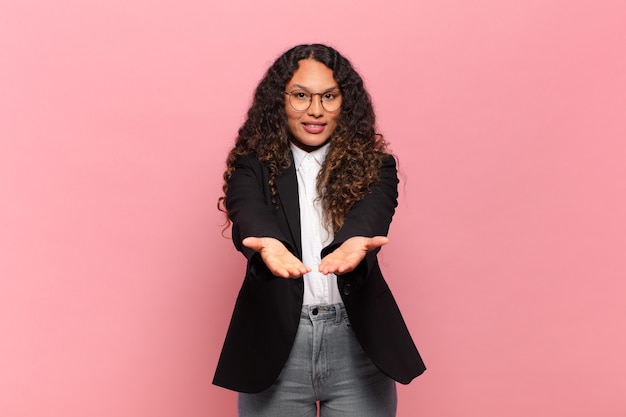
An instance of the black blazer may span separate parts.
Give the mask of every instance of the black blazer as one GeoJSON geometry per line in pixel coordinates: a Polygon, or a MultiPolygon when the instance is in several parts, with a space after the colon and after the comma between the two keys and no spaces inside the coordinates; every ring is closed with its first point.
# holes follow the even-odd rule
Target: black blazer
{"type": "MultiPolygon", "coordinates": [[[[298,328],[304,288],[303,278],[286,279],[273,276],[257,252],[243,246],[240,242],[247,237],[272,237],[278,239],[301,260],[301,232],[297,180],[293,160],[289,169],[277,178],[278,207],[272,202],[268,181],[268,171],[265,165],[252,155],[240,157],[228,185],[226,205],[233,224],[232,234],[235,247],[245,255],[248,261],[244,281],[239,293],[213,381],[216,385],[237,391],[250,393],[259,392],[269,387],[278,377],[288,357],[298,328]]],[[[424,371],[425,367],[413,342],[396,303],[381,273],[377,259],[378,250],[370,251],[355,270],[337,277],[339,290],[354,331],[364,351],[382,372],[405,385],[424,371]]],[[[389,155],[381,168],[380,183],[350,210],[345,222],[330,245],[323,249],[322,257],[331,252],[350,237],[386,235],[397,204],[397,176],[395,159],[389,155]]]]}

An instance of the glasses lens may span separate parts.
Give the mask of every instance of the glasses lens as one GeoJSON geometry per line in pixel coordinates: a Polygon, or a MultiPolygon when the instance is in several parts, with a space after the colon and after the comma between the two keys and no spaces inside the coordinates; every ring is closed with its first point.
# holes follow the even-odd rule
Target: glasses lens
{"type": "Polygon", "coordinates": [[[322,105],[326,111],[332,112],[337,111],[340,107],[342,102],[341,97],[339,91],[331,91],[321,95],[322,105]]]}
{"type": "Polygon", "coordinates": [[[291,105],[294,109],[298,111],[302,111],[307,110],[310,105],[311,101],[311,96],[308,92],[300,90],[295,90],[290,92],[288,96],[289,101],[291,105]]]}

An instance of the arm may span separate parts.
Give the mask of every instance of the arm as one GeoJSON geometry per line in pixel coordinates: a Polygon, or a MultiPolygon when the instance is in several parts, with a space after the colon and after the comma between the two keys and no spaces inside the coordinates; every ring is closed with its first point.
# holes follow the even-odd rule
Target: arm
{"type": "Polygon", "coordinates": [[[233,224],[232,232],[234,246],[248,258],[252,271],[265,270],[258,264],[262,261],[273,275],[285,278],[294,278],[310,271],[293,253],[289,240],[285,237],[276,221],[276,210],[272,202],[268,185],[268,174],[266,168],[252,156],[243,156],[235,163],[235,170],[228,183],[226,202],[229,216],[233,224]]]}
{"type": "Polygon", "coordinates": [[[235,169],[228,183],[225,203],[229,217],[232,222],[232,232],[233,242],[236,248],[249,258],[252,253],[241,244],[244,238],[251,236],[268,236],[281,240],[285,240],[275,220],[274,209],[267,184],[268,178],[267,169],[255,158],[248,155],[239,158],[235,164],[235,169]]]}
{"type": "Polygon", "coordinates": [[[352,207],[342,227],[335,237],[332,243],[322,251],[323,258],[319,268],[321,272],[326,273],[332,272],[342,274],[354,271],[365,258],[367,268],[371,267],[376,261],[376,255],[380,247],[389,241],[386,237],[397,203],[397,187],[398,181],[395,160],[391,155],[385,159],[381,168],[380,183],[372,188],[370,193],[352,207]]]}

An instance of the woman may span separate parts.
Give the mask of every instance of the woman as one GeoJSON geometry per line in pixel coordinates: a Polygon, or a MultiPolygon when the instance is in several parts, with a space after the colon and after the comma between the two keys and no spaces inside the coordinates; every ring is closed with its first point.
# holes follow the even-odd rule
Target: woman
{"type": "Polygon", "coordinates": [[[362,80],[345,57],[325,45],[300,45],[289,50],[275,61],[257,87],[252,106],[226,162],[224,195],[218,202],[232,224],[233,245],[247,257],[247,268],[214,378],[214,384],[240,392],[238,403],[240,417],[315,416],[318,403],[321,417],[351,416],[368,417],[394,416],[397,404],[395,380],[406,384],[426,370],[377,263],[377,253],[387,241],[386,235],[397,204],[397,175],[394,157],[388,153],[383,137],[375,131],[375,114],[362,80]]]}

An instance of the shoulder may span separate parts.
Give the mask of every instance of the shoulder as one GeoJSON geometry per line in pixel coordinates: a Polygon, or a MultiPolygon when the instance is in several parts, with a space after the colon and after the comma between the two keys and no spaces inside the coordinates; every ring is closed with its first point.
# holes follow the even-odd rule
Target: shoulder
{"type": "Polygon", "coordinates": [[[398,173],[398,166],[396,156],[392,154],[383,154],[381,157],[381,161],[379,170],[381,178],[392,177],[396,177],[398,173]]]}
{"type": "Polygon", "coordinates": [[[265,172],[267,171],[266,165],[257,158],[256,154],[245,154],[237,157],[233,165],[235,173],[238,171],[244,171],[265,172]]]}
{"type": "Polygon", "coordinates": [[[262,165],[261,161],[260,161],[256,155],[257,154],[248,153],[250,154],[245,154],[238,156],[236,160],[235,161],[235,166],[242,165],[262,165]]]}
{"type": "Polygon", "coordinates": [[[386,153],[381,156],[382,166],[385,167],[396,167],[397,163],[395,155],[388,153],[386,153]]]}

